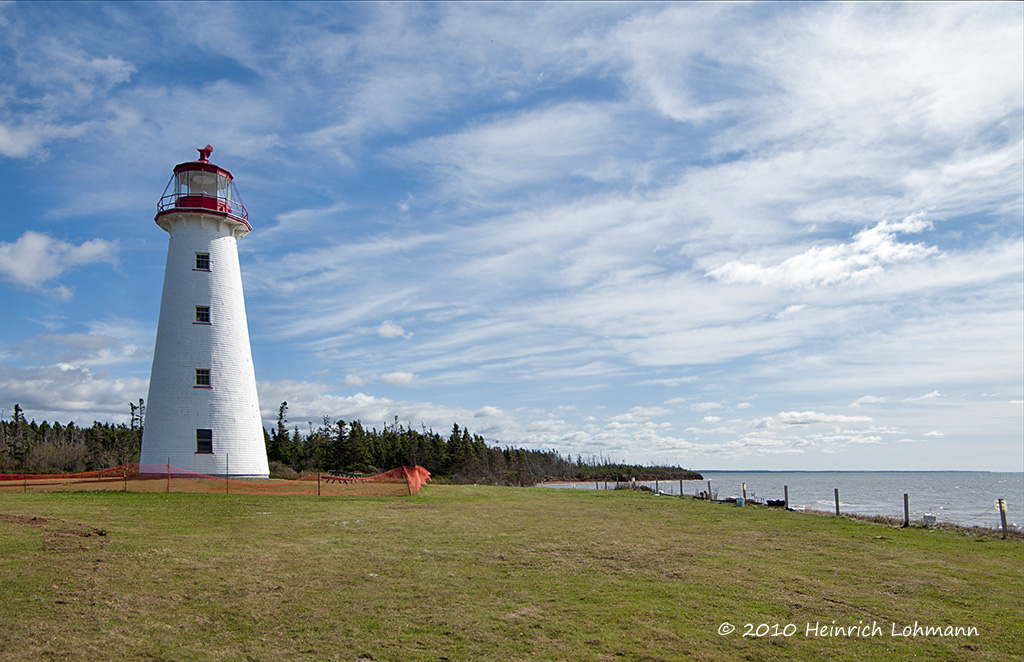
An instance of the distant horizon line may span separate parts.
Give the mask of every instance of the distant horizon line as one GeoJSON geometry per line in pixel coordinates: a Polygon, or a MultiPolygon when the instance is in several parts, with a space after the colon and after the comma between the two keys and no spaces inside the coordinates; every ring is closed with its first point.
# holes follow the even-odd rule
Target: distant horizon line
{"type": "Polygon", "coordinates": [[[863,470],[804,469],[696,469],[689,470],[699,473],[776,473],[1024,473],[1024,471],[1017,470],[1001,471],[988,470],[952,469],[922,470],[899,470],[895,469],[863,470]]]}

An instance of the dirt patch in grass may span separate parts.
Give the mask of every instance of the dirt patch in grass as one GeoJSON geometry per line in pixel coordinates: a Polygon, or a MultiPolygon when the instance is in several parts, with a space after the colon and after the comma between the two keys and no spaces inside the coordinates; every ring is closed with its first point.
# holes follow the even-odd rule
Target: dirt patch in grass
{"type": "Polygon", "coordinates": [[[101,548],[109,544],[109,538],[106,530],[64,520],[37,516],[0,514],[0,521],[41,529],[42,541],[42,550],[50,552],[65,552],[101,548]]]}

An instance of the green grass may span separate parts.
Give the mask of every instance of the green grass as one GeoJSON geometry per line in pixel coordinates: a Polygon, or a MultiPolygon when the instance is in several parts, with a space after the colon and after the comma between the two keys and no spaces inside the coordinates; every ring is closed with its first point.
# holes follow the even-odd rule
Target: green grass
{"type": "Polygon", "coordinates": [[[1024,659],[1024,545],[1019,541],[916,528],[903,529],[837,518],[756,508],[742,508],[643,493],[432,485],[409,498],[365,498],[74,492],[0,495],[0,660],[280,660],[705,660],[908,659],[993,660],[1024,659]],[[974,626],[977,637],[891,637],[891,628],[916,623],[925,626],[974,626]],[[879,625],[885,634],[864,638],[807,636],[807,624],[879,625]],[[796,625],[792,636],[741,637],[746,624],[796,625]],[[723,621],[738,627],[731,635],[718,634],[723,621]]]}

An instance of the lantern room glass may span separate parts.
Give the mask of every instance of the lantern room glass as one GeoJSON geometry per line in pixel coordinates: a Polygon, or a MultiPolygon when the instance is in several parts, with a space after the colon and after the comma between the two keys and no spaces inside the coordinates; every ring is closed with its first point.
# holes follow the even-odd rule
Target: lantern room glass
{"type": "Polygon", "coordinates": [[[203,209],[218,212],[241,221],[248,227],[248,215],[235,186],[231,178],[224,174],[203,169],[184,169],[174,174],[165,189],[158,206],[158,213],[178,209],[203,209]]]}

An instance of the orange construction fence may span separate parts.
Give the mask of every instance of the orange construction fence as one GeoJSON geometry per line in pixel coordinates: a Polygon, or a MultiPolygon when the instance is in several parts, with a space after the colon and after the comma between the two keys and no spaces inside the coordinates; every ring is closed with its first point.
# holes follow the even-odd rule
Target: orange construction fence
{"type": "Polygon", "coordinates": [[[142,492],[236,493],[253,494],[301,494],[349,496],[403,496],[416,494],[430,478],[430,473],[421,466],[399,467],[377,475],[361,477],[338,476],[320,472],[302,477],[296,480],[258,480],[225,478],[192,472],[169,464],[142,465],[132,463],[97,471],[67,474],[0,474],[0,492],[107,490],[142,492]]]}

